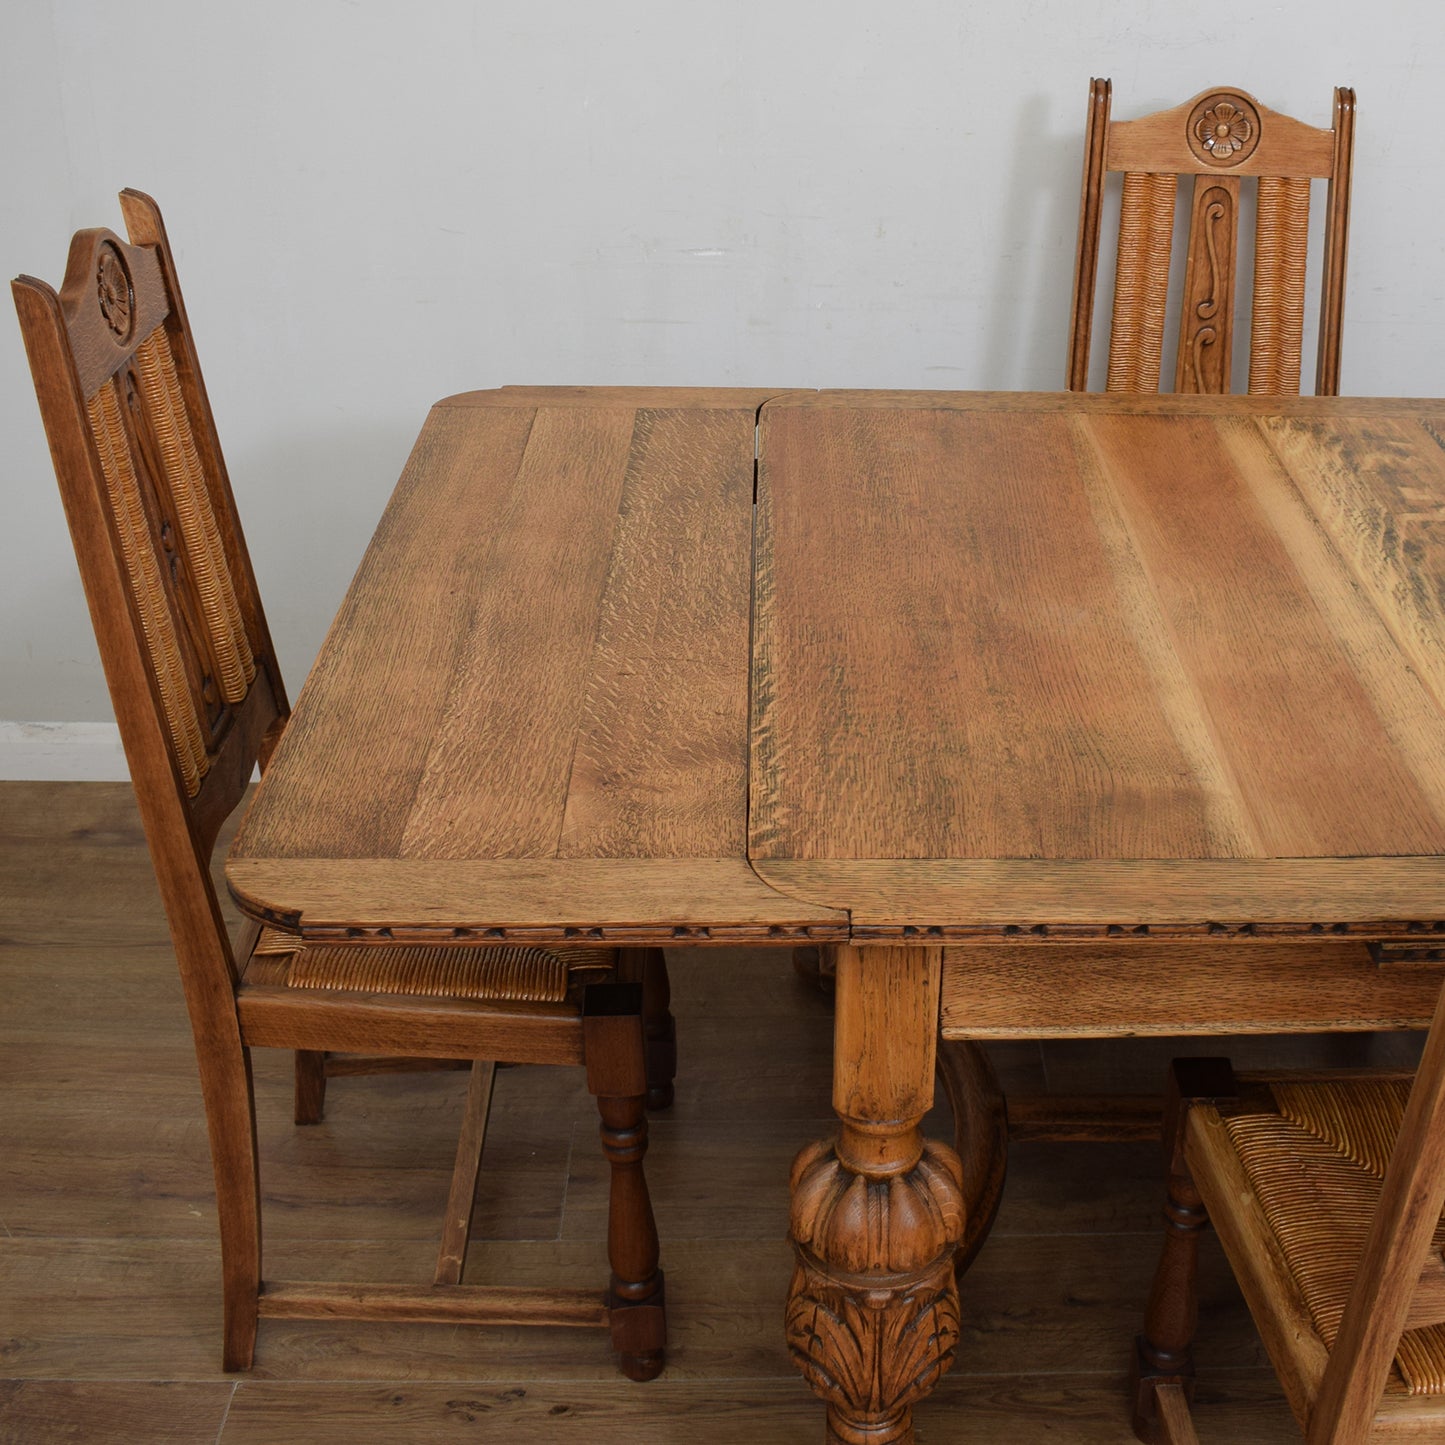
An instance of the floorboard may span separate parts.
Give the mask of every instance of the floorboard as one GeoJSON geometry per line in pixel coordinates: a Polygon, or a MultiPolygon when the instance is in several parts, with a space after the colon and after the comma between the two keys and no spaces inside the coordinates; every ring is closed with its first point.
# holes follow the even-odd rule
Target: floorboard
{"type": "MultiPolygon", "coordinates": [[[[0,1442],[311,1442],[402,1441],[775,1442],[821,1439],[821,1413],[787,1360],[780,1324],[788,1273],[786,1172],[795,1150],[829,1126],[830,1003],[794,975],[788,952],[732,949],[670,954],[682,1063],[674,1109],[654,1121],[648,1166],[667,1272],[673,1347],[666,1375],[644,1386],[619,1378],[602,1332],[263,1321],[255,1370],[238,1378],[220,1372],[218,1261],[205,1131],[178,979],[129,788],[110,784],[0,783],[0,1327],[0,1442]]],[[[963,1287],[963,1342],[957,1367],[916,1417],[923,1445],[1045,1440],[1075,1445],[1129,1440],[1123,1374],[1157,1248],[1160,1189],[1156,1146],[1017,1144],[999,1224],[963,1287]]],[[[325,1122],[302,1130],[291,1124],[289,1057],[256,1058],[269,1277],[428,1278],[466,1080],[459,1072],[332,1080],[325,1122]]],[[[511,1068],[500,1073],[467,1277],[471,1281],[602,1286],[605,1176],[593,1106],[578,1071],[511,1068]]],[[[1297,1438],[1231,1276],[1211,1240],[1203,1262],[1198,1420],[1201,1437],[1257,1445],[1297,1438]]],[[[1168,1044],[998,1045],[993,1057],[1010,1090],[1156,1088],[1168,1044]]],[[[1342,1046],[1388,1054],[1389,1041],[1342,1046]]],[[[929,1128],[950,1130],[942,1109],[929,1128]]]]}
{"type": "Polygon", "coordinates": [[[212,1445],[221,1435],[236,1387],[229,1380],[182,1384],[163,1382],[43,1380],[0,1380],[0,1445],[67,1445],[104,1440],[109,1445],[212,1445]]]}

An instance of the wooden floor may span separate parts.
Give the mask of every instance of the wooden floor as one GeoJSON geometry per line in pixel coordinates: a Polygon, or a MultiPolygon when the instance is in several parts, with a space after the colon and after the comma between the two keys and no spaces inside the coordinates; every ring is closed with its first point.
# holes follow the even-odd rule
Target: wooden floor
{"type": "MultiPolygon", "coordinates": [[[[682,1062],[676,1107],[654,1120],[648,1165],[668,1278],[672,1352],[663,1378],[642,1386],[620,1378],[602,1332],[262,1322],[255,1369],[240,1378],[220,1372],[218,1263],[206,1137],[179,984],[129,789],[118,784],[0,784],[0,1442],[444,1442],[772,1442],[822,1440],[821,1414],[782,1349],[787,1167],[799,1145],[828,1129],[830,1007],[793,976],[787,952],[721,950],[671,955],[682,1062]]],[[[1017,1145],[1001,1219],[963,1288],[963,1338],[958,1364],[916,1418],[925,1442],[1108,1442],[1129,1440],[1122,1376],[1155,1254],[1160,1196],[1156,1150],[1146,1145],[1017,1145]]],[[[325,1124],[298,1130],[289,1122],[289,1055],[257,1056],[268,1276],[428,1279],[466,1076],[457,1073],[333,1081],[325,1124]]],[[[576,1070],[516,1069],[500,1075],[468,1279],[579,1285],[603,1280],[604,1173],[591,1102],[576,1070]]],[[[1204,1264],[1197,1417],[1202,1439],[1245,1445],[1298,1438],[1231,1277],[1211,1239],[1204,1264]]],[[[1004,1045],[996,1054],[1007,1088],[1148,1089],[1159,1080],[1168,1044],[1004,1045]]],[[[1252,1041],[1234,1056],[1331,1057],[1329,1043],[1252,1041]]],[[[1394,1055],[1394,1042],[1336,1042],[1332,1056],[1394,1055]]]]}

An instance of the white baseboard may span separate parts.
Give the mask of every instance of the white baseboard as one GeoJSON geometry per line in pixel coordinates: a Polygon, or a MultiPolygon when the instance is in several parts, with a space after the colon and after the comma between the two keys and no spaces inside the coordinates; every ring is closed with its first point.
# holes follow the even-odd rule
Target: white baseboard
{"type": "Polygon", "coordinates": [[[0,780],[125,781],[130,776],[115,723],[73,722],[0,722],[0,780]]]}

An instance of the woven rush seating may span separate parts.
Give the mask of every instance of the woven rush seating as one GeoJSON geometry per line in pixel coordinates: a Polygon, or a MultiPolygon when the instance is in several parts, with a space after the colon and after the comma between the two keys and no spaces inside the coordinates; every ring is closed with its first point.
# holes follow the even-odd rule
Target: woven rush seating
{"type": "MultiPolygon", "coordinates": [[[[1224,1112],[1215,1126],[1226,1132],[1309,1312],[1315,1330],[1327,1347],[1333,1347],[1379,1200],[1386,1169],[1402,1121],[1411,1083],[1408,1078],[1242,1083],[1241,1112],[1224,1112]]],[[[1417,1394],[1445,1393],[1445,1322],[1404,1330],[1397,1348],[1387,1390],[1417,1394]]],[[[1445,1225],[1436,1225],[1431,1248],[1438,1252],[1445,1240],[1445,1225]]]]}
{"type": "Polygon", "coordinates": [[[617,967],[615,950],[581,948],[558,951],[540,947],[389,947],[303,944],[296,936],[266,927],[260,935],[243,978],[243,988],[282,986],[293,989],[312,989],[520,1003],[564,1003],[573,987],[607,979],[617,967]]]}
{"type": "Polygon", "coordinates": [[[1366,1071],[1235,1076],[1224,1059],[1178,1059],[1172,1065],[1166,1102],[1167,1201],[1164,1245],[1132,1366],[1133,1426],[1139,1440],[1188,1445],[1196,1439],[1189,1403],[1193,1392],[1197,1249],[1202,1230],[1213,1224],[1308,1445],[1350,1445],[1389,1439],[1445,1440],[1445,1010],[1442,994],[1415,1076],[1366,1071]]]}

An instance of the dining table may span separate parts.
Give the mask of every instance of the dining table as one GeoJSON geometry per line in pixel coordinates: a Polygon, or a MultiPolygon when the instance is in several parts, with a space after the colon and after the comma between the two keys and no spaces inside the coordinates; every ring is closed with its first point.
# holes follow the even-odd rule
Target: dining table
{"type": "Polygon", "coordinates": [[[1227,991],[1245,1020],[1249,987],[1297,960],[1288,988],[1311,993],[1310,947],[1332,940],[1355,948],[1362,995],[1390,957],[1434,954],[1445,941],[1445,401],[727,389],[509,387],[452,396],[434,405],[230,851],[226,878],[246,913],[315,941],[661,946],[706,968],[715,944],[820,948],[836,975],[832,1138],[801,1143],[792,1174],[793,1272],[782,1329],[836,1445],[912,1440],[914,1412],[956,1356],[961,1331],[954,1263],[974,1195],[960,1155],[919,1128],[932,1103],[940,1021],[966,1034],[966,986],[976,969],[1010,980],[997,1013],[1064,1026],[1085,1007],[1075,961],[1118,953],[1145,964],[1117,971],[1110,1030],[1127,1034],[1171,989],[1171,959],[1186,959],[1196,997],[1227,991]]]}

